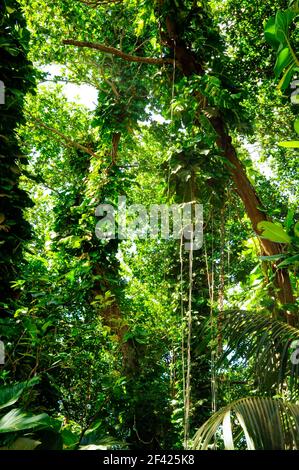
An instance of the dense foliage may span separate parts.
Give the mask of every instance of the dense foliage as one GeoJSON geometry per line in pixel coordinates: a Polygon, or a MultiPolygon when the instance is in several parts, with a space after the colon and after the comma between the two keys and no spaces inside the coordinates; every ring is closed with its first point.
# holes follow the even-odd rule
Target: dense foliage
{"type": "MultiPolygon", "coordinates": [[[[298,209],[298,118],[296,82],[299,70],[297,22],[299,11],[297,1],[173,0],[60,0],[50,3],[43,0],[5,0],[1,8],[0,77],[5,86],[5,104],[0,104],[0,251],[0,348],[6,348],[0,372],[0,443],[3,449],[229,449],[297,449],[299,422],[298,365],[299,328],[298,305],[299,228],[298,209]],[[146,226],[131,231],[127,237],[100,238],[101,203],[117,208],[124,197],[131,210],[126,216],[131,223],[136,211],[150,212],[154,205],[203,205],[203,245],[187,251],[182,237],[146,236],[146,226]]],[[[115,221],[119,234],[122,224],[119,213],[115,221]]]]}
{"type": "Polygon", "coordinates": [[[18,185],[20,170],[20,164],[26,163],[25,157],[22,153],[15,134],[16,126],[22,122],[22,107],[25,94],[33,89],[34,81],[33,68],[26,55],[28,48],[29,36],[24,19],[20,11],[20,7],[16,1],[6,1],[1,10],[0,33],[1,37],[0,48],[1,53],[0,78],[4,92],[4,102],[1,106],[0,139],[1,143],[0,174],[0,217],[1,245],[2,249],[0,257],[0,308],[3,315],[10,306],[10,298],[14,295],[10,292],[10,283],[15,279],[18,268],[16,264],[21,262],[22,242],[30,237],[30,226],[24,219],[22,210],[30,205],[29,199],[25,192],[18,185]]]}

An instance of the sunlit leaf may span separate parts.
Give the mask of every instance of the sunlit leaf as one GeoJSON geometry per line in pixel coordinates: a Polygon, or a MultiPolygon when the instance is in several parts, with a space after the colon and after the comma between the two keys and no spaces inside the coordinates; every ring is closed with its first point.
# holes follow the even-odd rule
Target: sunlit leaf
{"type": "Polygon", "coordinates": [[[0,433],[6,433],[13,432],[30,429],[46,427],[50,427],[50,419],[48,415],[44,413],[38,415],[34,415],[27,413],[23,412],[19,409],[14,409],[5,415],[0,419],[0,433]]]}
{"type": "Polygon", "coordinates": [[[283,142],[279,142],[278,145],[282,147],[289,148],[299,148],[299,141],[281,141],[283,142]]]}
{"type": "Polygon", "coordinates": [[[291,243],[291,238],[285,231],[281,226],[271,222],[265,221],[263,221],[258,224],[258,228],[261,232],[261,236],[267,239],[277,243],[287,243],[287,244],[291,243]]]}
{"type": "Polygon", "coordinates": [[[293,60],[290,50],[287,46],[279,53],[274,69],[274,71],[277,78],[281,75],[282,71],[287,67],[288,67],[293,60]]]}
{"type": "Polygon", "coordinates": [[[217,434],[217,440],[220,441],[219,434],[222,434],[224,445],[226,450],[232,450],[235,446],[234,440],[242,449],[245,445],[241,443],[242,436],[246,441],[245,449],[250,450],[288,450],[292,449],[297,450],[299,447],[299,437],[298,433],[299,421],[299,405],[290,403],[286,403],[279,399],[252,397],[248,398],[243,398],[226,406],[213,415],[197,432],[193,440],[192,448],[198,450],[207,450],[217,434]],[[223,427],[221,431],[221,423],[223,423],[223,427]],[[240,427],[242,431],[240,434],[240,427]]]}

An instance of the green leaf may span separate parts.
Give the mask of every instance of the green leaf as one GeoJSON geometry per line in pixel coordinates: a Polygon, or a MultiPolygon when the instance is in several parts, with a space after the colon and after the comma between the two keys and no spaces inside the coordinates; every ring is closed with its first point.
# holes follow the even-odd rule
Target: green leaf
{"type": "Polygon", "coordinates": [[[296,15],[294,11],[290,9],[285,10],[277,12],[276,16],[269,19],[264,28],[264,34],[267,41],[276,49],[282,45],[286,47],[289,33],[289,27],[296,15]]]}
{"type": "Polygon", "coordinates": [[[299,141],[281,141],[283,142],[279,142],[278,145],[282,147],[289,148],[299,148],[299,141]]]}
{"type": "Polygon", "coordinates": [[[299,237],[299,222],[297,222],[294,227],[294,233],[296,237],[299,237]]]}
{"type": "Polygon", "coordinates": [[[287,255],[281,254],[277,254],[279,255],[263,256],[258,257],[263,261],[279,260],[286,256],[287,255]]]}
{"type": "Polygon", "coordinates": [[[287,244],[291,243],[291,238],[285,231],[281,226],[271,222],[266,221],[262,221],[257,225],[258,230],[262,232],[261,235],[262,237],[277,243],[287,243],[287,244]]]}
{"type": "Polygon", "coordinates": [[[46,427],[50,427],[51,423],[50,418],[47,414],[43,413],[38,415],[34,415],[27,413],[23,412],[19,409],[13,409],[8,413],[0,419],[0,433],[6,433],[13,432],[30,429],[46,427]]]}
{"type": "Polygon", "coordinates": [[[22,382],[11,385],[0,387],[0,409],[10,406],[17,402],[19,398],[25,389],[31,387],[35,385],[39,382],[39,378],[38,377],[34,377],[34,378],[26,382],[22,382]]]}
{"type": "Polygon", "coordinates": [[[281,43],[284,44],[288,41],[287,40],[289,33],[289,27],[293,20],[295,16],[294,10],[290,10],[288,9],[284,11],[278,11],[276,15],[275,22],[275,31],[277,40],[281,43]]]}
{"type": "Polygon", "coordinates": [[[6,447],[1,447],[0,450],[34,450],[37,446],[41,444],[41,442],[39,441],[24,437],[18,437],[13,443],[6,447]]]}
{"type": "Polygon", "coordinates": [[[70,450],[75,449],[78,444],[80,440],[80,433],[74,433],[69,429],[66,428],[62,430],[61,434],[63,441],[63,445],[66,450],[70,450]]]}
{"type": "Polygon", "coordinates": [[[295,255],[286,259],[277,266],[279,268],[286,267],[284,266],[294,265],[294,264],[299,262],[299,254],[298,254],[296,255],[295,255]]]}
{"type": "Polygon", "coordinates": [[[273,48],[277,49],[278,45],[279,47],[279,42],[276,36],[276,30],[275,21],[275,17],[273,17],[269,19],[265,26],[264,30],[264,34],[267,41],[271,44],[273,48]]]}
{"type": "Polygon", "coordinates": [[[297,134],[299,134],[299,119],[298,117],[295,121],[294,126],[294,128],[297,134]]]}
{"type": "MultiPolygon", "coordinates": [[[[299,330],[280,320],[274,320],[266,311],[262,312],[234,310],[224,312],[222,332],[225,339],[226,347],[222,354],[218,360],[218,368],[227,367],[227,363],[231,365],[241,360],[252,361],[254,376],[262,383],[270,387],[275,384],[283,388],[286,381],[290,382],[290,388],[294,390],[298,385],[299,372],[298,368],[293,368],[289,356],[289,346],[291,341],[299,341],[299,330]],[[274,363],[272,359],[279,351],[279,355],[274,363]]],[[[207,327],[211,324],[209,320],[207,327]]]]}
{"type": "Polygon", "coordinates": [[[8,6],[6,6],[6,11],[10,14],[11,14],[15,12],[15,9],[8,6]]]}
{"type": "Polygon", "coordinates": [[[281,50],[281,51],[278,56],[276,62],[274,69],[275,76],[278,78],[286,67],[288,67],[293,60],[290,50],[287,46],[281,50]]]}
{"type": "Polygon", "coordinates": [[[287,69],[283,75],[283,76],[280,81],[277,88],[283,92],[287,89],[290,84],[293,74],[295,70],[294,63],[292,63],[287,69]]]}
{"type": "Polygon", "coordinates": [[[68,248],[72,248],[76,249],[81,247],[81,245],[84,240],[84,239],[78,236],[72,235],[61,239],[60,240],[58,243],[59,245],[62,244],[66,245],[68,248]]]}
{"type": "Polygon", "coordinates": [[[295,210],[289,209],[287,215],[285,222],[285,224],[284,224],[287,231],[289,231],[291,228],[294,221],[295,210]]]}
{"type": "Polygon", "coordinates": [[[217,442],[220,438],[221,424],[222,426],[222,433],[225,449],[229,450],[234,449],[233,433],[235,440],[240,439],[240,426],[242,430],[243,443],[245,437],[246,447],[249,450],[295,450],[299,448],[298,428],[299,426],[299,406],[292,403],[283,402],[281,399],[252,397],[247,398],[243,398],[228,405],[212,415],[209,419],[197,432],[193,440],[192,448],[198,450],[207,450],[217,434],[217,442]]]}

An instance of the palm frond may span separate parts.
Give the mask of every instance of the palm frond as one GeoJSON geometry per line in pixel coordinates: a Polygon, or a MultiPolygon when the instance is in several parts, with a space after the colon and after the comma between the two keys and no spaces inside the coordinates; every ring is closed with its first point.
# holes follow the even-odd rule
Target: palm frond
{"type": "Polygon", "coordinates": [[[285,402],[280,399],[250,397],[248,398],[243,398],[226,406],[210,417],[197,432],[194,437],[192,444],[192,449],[197,450],[205,450],[219,448],[224,448],[227,450],[237,450],[241,449],[254,450],[295,450],[299,449],[299,405],[285,402]]]}
{"type": "Polygon", "coordinates": [[[219,360],[219,367],[225,359],[230,363],[241,359],[239,358],[250,359],[254,360],[255,374],[260,384],[267,384],[268,388],[280,386],[284,386],[287,378],[289,378],[288,387],[293,390],[298,380],[299,368],[298,361],[292,361],[292,354],[295,350],[291,348],[293,341],[298,342],[299,348],[299,329],[291,326],[277,319],[272,319],[269,314],[244,311],[234,311],[225,313],[224,317],[222,335],[226,342],[224,352],[219,360]]]}

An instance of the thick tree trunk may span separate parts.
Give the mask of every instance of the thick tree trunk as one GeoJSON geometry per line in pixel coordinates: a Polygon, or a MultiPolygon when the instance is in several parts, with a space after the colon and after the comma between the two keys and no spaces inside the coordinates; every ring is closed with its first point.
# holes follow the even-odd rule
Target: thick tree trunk
{"type": "MultiPolygon", "coordinates": [[[[122,356],[122,364],[125,375],[130,376],[135,374],[138,369],[138,363],[135,345],[132,339],[126,338],[126,334],[130,331],[124,319],[116,297],[114,297],[111,304],[101,310],[100,314],[103,324],[111,329],[111,331],[117,338],[119,344],[119,348],[122,356]]],[[[113,289],[106,277],[106,273],[97,264],[94,269],[95,276],[101,276],[101,281],[96,281],[92,292],[94,298],[99,295],[103,295],[103,287],[105,292],[109,291],[113,294],[113,289]]]]}
{"type": "MultiPolygon", "coordinates": [[[[262,204],[251,183],[242,164],[238,158],[237,153],[225,124],[219,112],[217,117],[210,118],[210,121],[218,136],[216,143],[230,164],[227,167],[231,175],[235,188],[243,203],[247,214],[257,235],[261,234],[257,227],[259,222],[270,220],[262,209],[262,204]]],[[[179,30],[174,16],[166,18],[166,28],[168,36],[167,41],[168,46],[174,50],[178,67],[186,77],[193,74],[204,75],[204,68],[199,58],[195,56],[181,39],[179,30]]],[[[291,304],[295,301],[288,271],[287,269],[277,269],[275,264],[272,264],[272,268],[275,275],[275,286],[277,289],[277,297],[282,304],[291,304]]],[[[269,256],[274,255],[278,255],[282,253],[282,246],[278,244],[262,238],[259,239],[263,254],[269,256]]],[[[285,314],[286,321],[290,324],[296,324],[296,319],[291,313],[287,312],[285,314]]],[[[200,103],[203,97],[198,93],[200,103]]]]}
{"type": "MultiPolygon", "coordinates": [[[[236,190],[243,202],[246,211],[254,229],[259,236],[259,232],[257,226],[259,222],[269,220],[266,214],[260,209],[262,205],[246,174],[244,167],[238,158],[229,133],[223,120],[219,114],[217,118],[211,118],[210,121],[218,134],[217,145],[229,162],[228,169],[234,182],[236,190]]],[[[172,15],[166,17],[165,21],[167,33],[161,34],[161,46],[167,45],[173,51],[176,65],[186,77],[194,74],[205,75],[204,67],[200,60],[192,51],[181,38],[179,28],[176,22],[179,12],[175,2],[172,5],[172,15]]],[[[105,53],[110,53],[124,60],[131,62],[136,62],[160,65],[167,63],[172,63],[173,59],[166,58],[160,59],[141,57],[136,57],[113,48],[99,44],[88,43],[80,41],[70,40],[63,40],[64,44],[93,48],[105,53]]],[[[272,268],[275,275],[275,282],[278,294],[279,301],[283,304],[289,303],[290,304],[294,303],[294,297],[288,271],[287,269],[278,270],[273,263],[272,268]]],[[[282,253],[282,249],[281,245],[261,238],[259,238],[263,254],[268,255],[278,255],[282,253]]],[[[295,324],[295,320],[294,316],[286,312],[286,320],[291,324],[295,324]]],[[[161,8],[165,0],[157,0],[157,5],[161,8]]],[[[199,102],[205,101],[202,96],[198,93],[199,102]]]]}
{"type": "Polygon", "coordinates": [[[106,308],[101,312],[101,316],[104,324],[110,327],[112,332],[117,336],[120,347],[120,350],[122,354],[122,362],[124,373],[127,375],[131,375],[135,373],[138,367],[138,363],[136,355],[136,351],[132,339],[126,339],[125,336],[129,330],[128,326],[124,322],[123,316],[117,301],[114,301],[111,305],[106,308]]]}
{"type": "MultiPolygon", "coordinates": [[[[266,214],[261,210],[262,204],[255,190],[251,184],[247,176],[244,168],[238,157],[231,138],[226,129],[223,120],[219,117],[211,119],[211,123],[218,135],[216,143],[230,163],[228,168],[232,177],[236,191],[240,197],[244,205],[247,214],[251,221],[254,230],[259,236],[258,223],[269,219],[266,214]]],[[[278,270],[273,263],[273,269],[275,273],[275,282],[278,292],[279,301],[283,304],[294,303],[294,297],[288,271],[285,269],[278,270]]],[[[282,248],[280,244],[272,242],[263,238],[259,238],[260,243],[263,255],[271,256],[272,255],[278,255],[282,253],[282,248]]],[[[291,314],[286,314],[286,318],[289,323],[295,322],[291,314]]]]}
{"type": "MultiPolygon", "coordinates": [[[[133,340],[125,336],[129,332],[129,328],[125,321],[116,297],[115,295],[113,302],[101,311],[101,317],[104,325],[108,326],[117,338],[122,356],[122,364],[125,375],[130,376],[136,374],[138,367],[137,351],[133,340]]],[[[107,274],[99,265],[95,265],[94,270],[95,274],[101,277],[101,280],[96,282],[94,286],[93,293],[94,297],[103,294],[103,286],[106,292],[110,291],[113,295],[113,288],[107,278],[107,274]]],[[[107,176],[108,175],[113,166],[117,164],[117,154],[121,136],[121,132],[116,132],[112,135],[111,158],[111,162],[105,171],[107,176]]],[[[115,269],[117,270],[117,265],[115,269]]]]}

